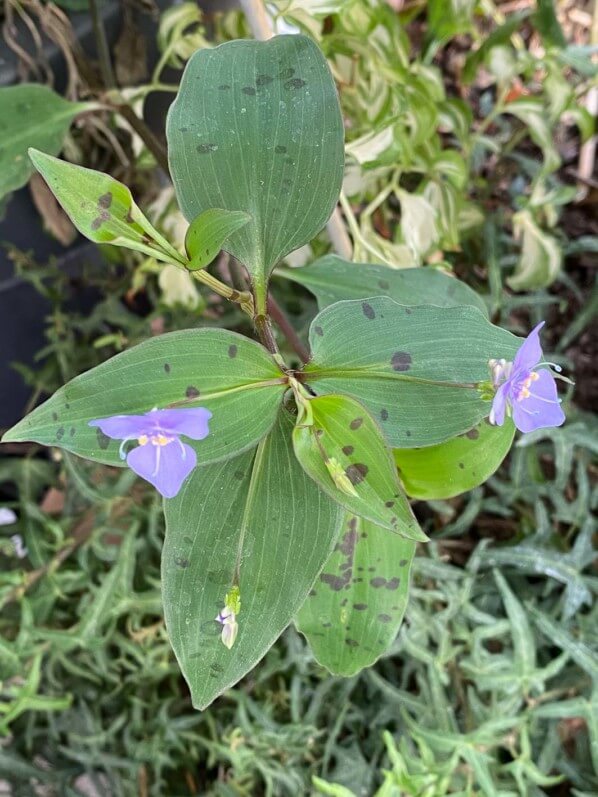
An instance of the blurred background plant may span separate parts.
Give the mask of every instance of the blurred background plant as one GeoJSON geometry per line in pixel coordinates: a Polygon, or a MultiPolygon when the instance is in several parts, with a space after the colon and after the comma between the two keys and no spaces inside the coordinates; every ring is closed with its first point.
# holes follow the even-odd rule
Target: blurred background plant
{"type": "MultiPolygon", "coordinates": [[[[193,710],[164,631],[159,588],[162,521],[156,496],[125,474],[26,445],[5,445],[0,455],[0,790],[13,795],[282,795],[313,794],[441,797],[445,795],[593,795],[598,791],[598,660],[595,536],[598,374],[596,352],[597,178],[592,148],[597,81],[598,4],[589,2],[392,0],[276,0],[266,7],[276,32],[305,31],[316,39],[329,59],[340,92],[347,132],[347,167],[341,210],[352,240],[353,260],[452,271],[481,293],[496,321],[521,334],[546,317],[548,347],[577,383],[567,425],[522,439],[490,482],[455,500],[415,503],[415,511],[435,541],[418,552],[405,624],[392,650],[371,670],[346,680],[331,677],[314,662],[302,638],[290,628],[251,676],[202,714],[193,710]]],[[[110,40],[110,3],[6,0],[4,11],[4,41],[17,53],[20,77],[52,86],[42,45],[48,36],[63,54],[67,78],[59,88],[71,106],[49,87],[40,98],[0,94],[0,102],[28,104],[29,127],[21,124],[0,158],[0,190],[7,197],[30,179],[25,150],[33,144],[126,181],[153,222],[181,246],[185,229],[164,170],[163,112],[192,51],[253,32],[241,10],[201,11],[196,3],[125,3],[114,39],[110,40]],[[84,58],[68,8],[94,12],[97,64],[84,58]],[[142,33],[153,18],[152,36],[142,33]]],[[[15,365],[35,402],[78,373],[152,334],[184,327],[214,325],[251,332],[240,313],[186,278],[139,254],[103,246],[100,258],[83,249],[75,269],[5,241],[14,273],[44,299],[46,344],[34,363],[15,365]]],[[[279,279],[273,291],[302,337],[315,308],[313,296],[293,283],[279,279]]],[[[67,246],[75,236],[39,181],[28,183],[47,230],[67,246]]],[[[331,248],[326,233],[289,259],[300,267],[331,248]]],[[[236,263],[221,255],[215,268],[236,281],[236,263]]]]}

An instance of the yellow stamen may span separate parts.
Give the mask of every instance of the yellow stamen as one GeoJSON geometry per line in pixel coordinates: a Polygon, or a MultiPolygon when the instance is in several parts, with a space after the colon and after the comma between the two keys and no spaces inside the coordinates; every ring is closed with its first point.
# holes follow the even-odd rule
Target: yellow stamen
{"type": "Polygon", "coordinates": [[[519,400],[525,399],[530,397],[530,391],[526,388],[528,387],[524,387],[521,391],[519,395],[519,400]]]}
{"type": "Polygon", "coordinates": [[[146,435],[141,435],[138,439],[138,441],[139,445],[143,446],[147,444],[148,442],[148,436],[146,435]]]}
{"type": "Polygon", "coordinates": [[[151,440],[153,445],[162,446],[166,445],[171,441],[165,436],[161,434],[152,436],[151,440]]]}
{"type": "Polygon", "coordinates": [[[532,372],[530,375],[530,379],[533,383],[533,381],[537,381],[539,378],[539,374],[536,372],[532,372]]]}

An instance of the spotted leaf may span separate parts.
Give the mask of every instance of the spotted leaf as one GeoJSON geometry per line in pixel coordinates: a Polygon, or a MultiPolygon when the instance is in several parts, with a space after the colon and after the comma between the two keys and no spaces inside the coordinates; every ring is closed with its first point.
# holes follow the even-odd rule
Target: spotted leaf
{"type": "Polygon", "coordinates": [[[270,271],[283,256],[309,241],[322,229],[338,200],[343,172],[343,125],[334,82],[324,56],[313,41],[302,35],[277,36],[265,42],[240,40],[197,51],[188,62],[176,100],[171,107],[167,122],[169,161],[180,207],[190,222],[211,206],[247,212],[252,220],[228,238],[226,249],[248,267],[260,306],[265,303],[265,287],[270,271]]]}
{"type": "Polygon", "coordinates": [[[177,497],[165,503],[166,531],[162,557],[162,583],[164,610],[169,637],[197,708],[205,708],[223,691],[237,682],[258,662],[298,612],[337,539],[343,514],[342,509],[319,490],[297,463],[291,447],[292,423],[283,409],[271,433],[256,448],[229,461],[196,469],[177,497]],[[222,626],[215,622],[227,594],[237,585],[239,589],[240,610],[235,618],[239,631],[230,649],[221,641],[222,626]]]}
{"type": "Polygon", "coordinates": [[[29,157],[79,231],[89,239],[97,243],[116,245],[142,252],[169,263],[186,263],[186,258],[176,251],[150,223],[135,203],[129,189],[123,184],[106,174],[70,163],[30,148],[29,157]]]}
{"type": "Polygon", "coordinates": [[[309,420],[304,416],[300,416],[293,432],[293,443],[295,454],[308,475],[328,494],[351,512],[367,518],[408,538],[423,541],[427,539],[419,527],[399,482],[392,458],[379,428],[362,404],[347,396],[329,395],[309,400],[309,420]]]}
{"type": "Polygon", "coordinates": [[[394,269],[383,265],[366,263],[356,263],[344,260],[336,255],[326,255],[307,267],[278,270],[278,275],[303,285],[316,295],[320,310],[340,300],[363,299],[373,295],[387,296],[404,305],[430,304],[443,307],[448,306],[469,305],[477,308],[487,316],[486,304],[481,296],[464,283],[435,268],[429,267],[402,269],[394,269]]]}
{"type": "Polygon", "coordinates": [[[314,319],[310,331],[310,340],[313,356],[306,368],[305,380],[316,394],[347,394],[361,401],[379,423],[387,442],[394,448],[409,448],[436,444],[469,430],[490,413],[490,402],[482,399],[476,384],[489,379],[488,362],[492,357],[512,360],[521,343],[520,339],[490,323],[477,308],[470,307],[402,306],[385,296],[358,301],[339,302],[325,309],[314,319]]]}
{"type": "Polygon", "coordinates": [[[224,330],[206,328],[169,333],[146,341],[116,356],[99,366],[72,380],[5,434],[4,441],[32,440],[50,446],[57,446],[89,459],[117,466],[124,465],[119,456],[119,441],[105,436],[100,429],[89,427],[89,421],[124,414],[145,414],[155,407],[205,407],[212,412],[209,436],[197,442],[186,440],[195,449],[199,464],[227,458],[255,445],[272,427],[281,404],[285,379],[265,349],[260,345],[238,334],[224,330]]]}
{"type": "Polygon", "coordinates": [[[425,500],[432,500],[449,498],[474,488],[487,480],[497,469],[507,454],[512,444],[516,428],[508,418],[503,426],[493,426],[484,421],[463,434],[437,445],[414,449],[398,449],[394,451],[394,456],[405,491],[412,497],[425,500]]]}
{"type": "Polygon", "coordinates": [[[395,639],[400,627],[408,601],[410,570],[415,550],[415,542],[392,534],[368,521],[348,515],[339,540],[297,616],[297,627],[306,637],[318,662],[336,675],[348,677],[371,665],[385,652],[395,639]]]}

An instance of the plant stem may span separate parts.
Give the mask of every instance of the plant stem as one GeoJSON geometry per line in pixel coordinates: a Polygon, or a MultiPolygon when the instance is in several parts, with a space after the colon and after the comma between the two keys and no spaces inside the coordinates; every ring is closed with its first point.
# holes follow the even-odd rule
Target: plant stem
{"type": "Polygon", "coordinates": [[[277,344],[274,336],[269,317],[267,315],[259,314],[254,316],[254,322],[257,334],[263,344],[271,354],[280,356],[277,344]]]}
{"type": "Polygon", "coordinates": [[[189,272],[194,278],[208,287],[216,293],[229,301],[239,304],[244,311],[253,316],[253,299],[250,293],[237,291],[202,269],[200,270],[189,272]]]}
{"type": "MultiPolygon", "coordinates": [[[[137,115],[131,106],[127,103],[118,102],[112,106],[129,124],[144,142],[166,175],[169,175],[168,160],[165,148],[146,124],[144,120],[137,115]]],[[[90,12],[103,83],[106,89],[114,89],[118,87],[112,64],[104,27],[97,0],[88,0],[90,12]]]]}
{"type": "Polygon", "coordinates": [[[115,110],[126,120],[137,134],[138,134],[154,157],[157,163],[167,176],[169,176],[169,170],[167,153],[165,148],[147,125],[143,119],[138,116],[130,105],[125,103],[114,106],[115,110]]]}
{"type": "Polygon", "coordinates": [[[105,88],[113,88],[117,86],[115,74],[113,69],[108,45],[102,18],[99,10],[97,0],[88,0],[89,7],[97,50],[102,78],[105,88]]]}
{"type": "Polygon", "coordinates": [[[273,31],[263,3],[259,0],[240,0],[240,4],[246,17],[250,29],[254,38],[261,40],[270,39],[273,35],[273,31]]]}
{"type": "Polygon", "coordinates": [[[272,318],[278,326],[292,348],[299,357],[303,363],[308,362],[310,358],[310,352],[304,345],[282,309],[271,294],[268,296],[268,311],[272,318]]]}

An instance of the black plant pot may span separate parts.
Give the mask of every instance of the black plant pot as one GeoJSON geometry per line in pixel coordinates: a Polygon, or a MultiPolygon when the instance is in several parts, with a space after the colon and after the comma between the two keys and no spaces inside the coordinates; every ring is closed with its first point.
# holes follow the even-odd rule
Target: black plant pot
{"type": "MultiPolygon", "coordinates": [[[[0,220],[0,431],[9,427],[22,417],[30,396],[30,389],[13,366],[14,362],[34,366],[36,353],[44,346],[45,319],[49,311],[49,304],[30,284],[16,275],[9,254],[7,244],[29,254],[36,263],[44,264],[52,257],[59,267],[76,278],[83,263],[99,262],[101,257],[96,247],[79,236],[71,246],[65,247],[44,231],[40,217],[32,201],[29,190],[27,186],[10,196],[4,215],[0,220]]],[[[101,9],[107,37],[111,47],[117,40],[123,23],[123,4],[114,0],[102,4],[101,9]]],[[[82,50],[94,57],[95,47],[92,23],[88,13],[73,13],[70,17],[82,50]]],[[[0,86],[7,86],[18,82],[17,61],[13,52],[0,39],[0,86]]],[[[66,67],[60,51],[51,41],[45,41],[44,54],[54,74],[56,91],[61,92],[66,82],[66,67]]],[[[148,44],[148,64],[156,63],[157,53],[155,44],[157,20],[140,14],[136,21],[148,44]]],[[[163,95],[150,105],[147,120],[158,133],[162,133],[168,103],[163,95]]],[[[72,295],[72,309],[82,312],[90,311],[96,298],[75,280],[72,295]]],[[[157,4],[163,8],[172,4],[166,0],[157,4]]],[[[26,31],[22,35],[26,41],[26,31]]]]}

